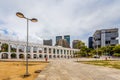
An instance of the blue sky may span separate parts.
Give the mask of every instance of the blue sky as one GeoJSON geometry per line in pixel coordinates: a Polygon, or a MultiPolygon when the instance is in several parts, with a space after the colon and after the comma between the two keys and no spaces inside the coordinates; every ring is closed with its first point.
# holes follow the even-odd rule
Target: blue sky
{"type": "Polygon", "coordinates": [[[22,12],[26,17],[33,18],[37,18],[39,22],[35,23],[29,22],[29,41],[33,42],[42,43],[43,38],[44,39],[48,39],[52,38],[55,43],[55,36],[58,35],[70,35],[71,37],[71,41],[75,39],[79,39],[86,43],[87,46],[88,37],[94,35],[92,34],[96,31],[95,30],[111,28],[119,28],[120,30],[120,0],[0,0],[0,33],[3,37],[4,35],[11,39],[16,40],[26,41],[26,20],[19,18],[16,16],[16,12],[22,12]]]}

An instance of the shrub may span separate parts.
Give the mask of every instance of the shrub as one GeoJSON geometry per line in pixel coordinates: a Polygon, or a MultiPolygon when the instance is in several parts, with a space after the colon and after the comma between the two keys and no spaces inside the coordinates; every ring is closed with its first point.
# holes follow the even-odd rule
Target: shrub
{"type": "Polygon", "coordinates": [[[120,53],[114,53],[113,56],[118,57],[120,57],[120,53]]]}

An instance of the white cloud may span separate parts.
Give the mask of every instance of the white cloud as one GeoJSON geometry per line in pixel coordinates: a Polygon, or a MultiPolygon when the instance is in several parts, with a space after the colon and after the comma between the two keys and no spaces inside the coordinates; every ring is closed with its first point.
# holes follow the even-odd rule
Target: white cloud
{"type": "MultiPolygon", "coordinates": [[[[15,15],[17,11],[23,12],[25,16],[30,18],[34,17],[38,19],[39,21],[36,23],[29,22],[29,27],[30,41],[38,42],[38,41],[42,42],[42,39],[47,39],[52,38],[54,41],[56,35],[61,35],[70,34],[72,39],[70,40],[76,39],[80,39],[86,42],[87,44],[88,37],[91,36],[92,36],[96,29],[109,28],[114,28],[113,25],[119,25],[120,19],[120,13],[119,15],[120,7],[120,1],[118,0],[83,0],[38,0],[9,0],[11,1],[4,0],[0,0],[1,3],[0,4],[1,5],[0,12],[1,13],[0,18],[0,27],[4,28],[8,30],[10,34],[8,35],[12,36],[13,33],[15,33],[17,38],[18,36],[20,40],[25,40],[26,38],[26,20],[22,19],[19,18],[15,15]]],[[[116,27],[120,28],[119,26],[116,27]]]]}

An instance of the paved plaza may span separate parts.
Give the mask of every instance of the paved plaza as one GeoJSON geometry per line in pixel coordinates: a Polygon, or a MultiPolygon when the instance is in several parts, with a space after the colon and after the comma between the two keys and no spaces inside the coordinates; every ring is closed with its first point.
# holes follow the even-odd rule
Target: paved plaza
{"type": "Polygon", "coordinates": [[[85,64],[83,64],[75,62],[75,60],[65,59],[63,60],[55,60],[51,61],[49,65],[47,66],[45,70],[40,73],[36,79],[37,80],[120,80],[120,70],[111,68],[109,68],[101,66],[97,66],[85,64]]]}

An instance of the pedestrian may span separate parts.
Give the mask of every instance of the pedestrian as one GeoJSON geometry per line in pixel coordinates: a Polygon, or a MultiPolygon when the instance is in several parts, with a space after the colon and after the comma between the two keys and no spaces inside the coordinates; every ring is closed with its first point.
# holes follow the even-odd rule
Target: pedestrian
{"type": "Polygon", "coordinates": [[[107,57],[105,57],[105,60],[107,60],[107,57]]]}
{"type": "Polygon", "coordinates": [[[45,60],[47,63],[48,58],[46,56],[45,60]]]}

